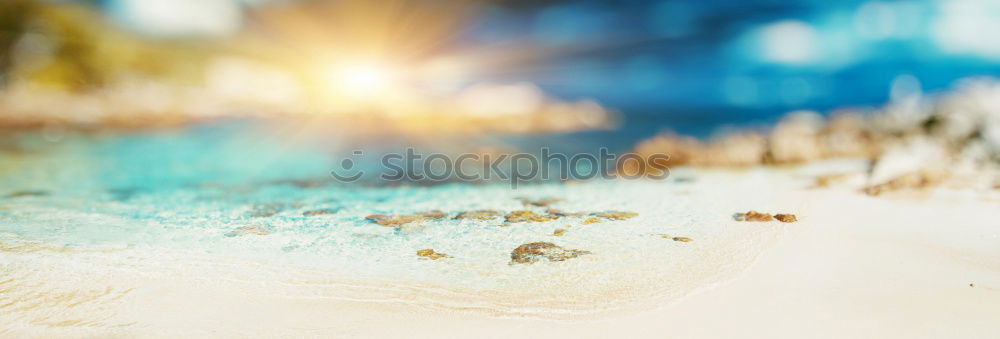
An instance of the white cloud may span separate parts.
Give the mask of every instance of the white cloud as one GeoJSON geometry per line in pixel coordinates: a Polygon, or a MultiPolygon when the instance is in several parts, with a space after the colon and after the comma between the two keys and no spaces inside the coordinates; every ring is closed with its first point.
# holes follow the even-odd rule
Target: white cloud
{"type": "Polygon", "coordinates": [[[759,33],[759,40],[762,58],[768,61],[791,64],[804,64],[814,62],[818,55],[817,46],[818,34],[812,26],[803,22],[794,20],[787,20],[771,24],[763,28],[759,33]]]}
{"type": "Polygon", "coordinates": [[[242,21],[239,3],[231,0],[116,0],[115,5],[116,13],[122,20],[141,32],[157,35],[170,36],[219,36],[231,34],[238,30],[242,21]]]}
{"type": "Polygon", "coordinates": [[[1000,28],[1000,2],[991,0],[947,0],[938,2],[940,13],[932,25],[932,32],[935,43],[943,50],[950,53],[973,55],[995,60],[1000,60],[1000,28]]]}

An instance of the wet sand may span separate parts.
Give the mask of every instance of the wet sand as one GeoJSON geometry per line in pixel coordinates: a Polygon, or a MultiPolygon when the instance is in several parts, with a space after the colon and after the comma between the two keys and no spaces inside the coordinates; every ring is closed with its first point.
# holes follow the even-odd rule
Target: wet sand
{"type": "MultiPolygon", "coordinates": [[[[779,337],[988,337],[999,329],[995,322],[1000,312],[1000,230],[996,226],[997,192],[947,188],[874,197],[862,194],[850,183],[822,189],[810,188],[807,169],[762,169],[736,172],[678,171],[694,181],[686,186],[656,186],[689,203],[660,214],[649,192],[629,197],[640,218],[588,226],[615,227],[623,233],[570,230],[564,237],[542,236],[542,224],[524,227],[518,232],[539,233],[535,238],[592,250],[595,254],[558,262],[512,265],[504,252],[496,262],[478,266],[457,258],[428,261],[408,258],[415,271],[448,278],[436,280],[405,272],[398,280],[386,275],[351,275],[331,267],[285,265],[260,257],[195,253],[181,254],[177,249],[146,243],[130,246],[74,246],[7,236],[4,240],[0,332],[5,336],[199,336],[387,336],[446,337],[575,336],[701,337],[730,336],[779,337]],[[797,214],[798,223],[733,222],[731,213],[747,209],[797,214]],[[690,244],[657,237],[671,215],[692,207],[683,224],[668,231],[694,238],[690,244]],[[609,235],[633,238],[617,243],[606,239],[609,235]],[[618,253],[607,250],[626,246],[618,253]]],[[[623,186],[618,197],[650,186],[623,186]]]]}

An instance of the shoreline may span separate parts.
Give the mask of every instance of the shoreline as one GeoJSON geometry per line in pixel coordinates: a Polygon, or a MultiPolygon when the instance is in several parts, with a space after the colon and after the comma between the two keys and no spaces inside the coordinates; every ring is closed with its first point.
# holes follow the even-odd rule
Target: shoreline
{"type": "MultiPolygon", "coordinates": [[[[25,298],[13,308],[36,314],[0,321],[6,335],[42,335],[65,336],[113,335],[149,337],[154,333],[202,336],[251,334],[296,335],[350,333],[366,336],[413,334],[429,337],[468,335],[491,337],[519,334],[530,336],[558,335],[597,336],[613,329],[644,337],[668,332],[688,336],[737,335],[748,328],[778,337],[794,337],[806,325],[774,324],[777,319],[796,319],[821,326],[822,333],[866,336],[848,324],[898,317],[907,320],[907,328],[888,325],[873,328],[881,336],[917,335],[922,327],[912,317],[945,316],[930,309],[908,310],[902,295],[920,294],[918,301],[974,309],[967,320],[950,319],[964,325],[977,319],[997,317],[1000,312],[988,308],[1000,300],[1000,261],[988,259],[1000,257],[1000,231],[989,228],[990,208],[1000,197],[995,191],[979,192],[941,188],[919,195],[868,196],[845,184],[822,189],[807,188],[800,179],[793,185],[774,187],[768,180],[787,180],[810,172],[805,168],[783,169],[715,173],[697,170],[696,179],[716,181],[712,190],[691,190],[684,200],[714,200],[734,193],[723,183],[754,182],[772,189],[754,205],[766,210],[780,205],[799,216],[799,223],[737,223],[725,225],[744,229],[777,228],[776,232],[731,232],[732,240],[756,242],[746,235],[767,237],[754,255],[746,255],[754,247],[723,245],[723,240],[697,237],[694,243],[713,242],[705,254],[730,259],[724,260],[695,256],[672,278],[690,288],[663,292],[672,286],[644,272],[621,267],[629,287],[575,305],[528,302],[547,293],[565,299],[564,291],[512,294],[480,288],[466,291],[411,283],[343,285],[316,278],[331,277],[331,271],[309,271],[265,263],[182,262],[170,267],[168,251],[155,260],[133,257],[133,265],[106,267],[98,261],[74,261],[74,253],[40,247],[33,252],[4,245],[7,259],[20,256],[24,265],[44,256],[51,270],[39,271],[25,282],[45,282],[30,289],[49,296],[46,302],[24,309],[25,298]],[[848,323],[820,321],[794,310],[819,308],[832,307],[826,319],[843,319],[848,323]],[[66,281],[67,276],[83,277],[104,271],[97,281],[66,281]],[[517,315],[517,310],[532,306],[545,317],[517,315]],[[45,319],[43,327],[25,327],[24,320],[45,319]],[[78,272],[58,270],[60,257],[78,272]],[[57,312],[62,303],[78,304],[64,314],[57,312]],[[690,271],[690,266],[717,272],[713,275],[690,271]],[[717,320],[739,326],[711,326],[717,320]],[[620,299],[632,291],[631,303],[620,299]]],[[[586,272],[592,260],[583,258],[516,268],[537,279],[535,272],[560,271],[586,272]]],[[[996,330],[988,323],[974,323],[966,330],[996,330]]],[[[732,201],[744,200],[753,189],[744,188],[732,201]]],[[[3,270],[11,276],[14,261],[8,261],[3,270]]],[[[701,215],[701,224],[722,219],[701,215]]],[[[419,268],[440,263],[417,262],[419,268]]]]}

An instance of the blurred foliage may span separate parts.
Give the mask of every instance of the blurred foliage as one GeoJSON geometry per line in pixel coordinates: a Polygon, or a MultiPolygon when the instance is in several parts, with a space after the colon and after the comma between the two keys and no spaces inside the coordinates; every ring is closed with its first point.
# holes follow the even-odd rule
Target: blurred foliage
{"type": "Polygon", "coordinates": [[[32,17],[36,9],[35,3],[30,0],[5,0],[0,3],[0,84],[6,83],[11,66],[13,54],[13,48],[18,39],[25,30],[30,17],[32,17]]]}
{"type": "Polygon", "coordinates": [[[267,3],[246,9],[250,25],[239,34],[222,39],[170,38],[142,35],[112,24],[91,1],[54,2],[42,0],[0,0],[0,73],[5,79],[0,86],[27,85],[76,92],[80,92],[107,87],[134,79],[143,79],[178,85],[202,85],[211,58],[222,55],[237,55],[276,64],[300,78],[314,80],[316,70],[326,67],[336,59],[391,59],[395,61],[418,59],[437,52],[461,25],[477,1],[436,1],[418,2],[396,1],[329,1],[313,0],[267,3]]]}
{"type": "Polygon", "coordinates": [[[151,39],[137,37],[112,25],[93,7],[79,3],[52,3],[34,0],[2,0],[0,4],[0,74],[4,75],[6,85],[23,82],[33,85],[72,91],[82,91],[98,88],[112,82],[135,77],[149,77],[182,84],[201,82],[202,69],[209,50],[195,42],[151,39]]]}

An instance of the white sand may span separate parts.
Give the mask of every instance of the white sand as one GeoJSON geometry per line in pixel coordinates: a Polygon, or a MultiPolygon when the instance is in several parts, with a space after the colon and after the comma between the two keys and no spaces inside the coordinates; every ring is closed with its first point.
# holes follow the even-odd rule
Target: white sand
{"type": "Polygon", "coordinates": [[[872,198],[845,191],[808,192],[799,213],[802,221],[789,228],[777,243],[765,250],[756,263],[741,276],[671,304],[627,314],[576,321],[557,321],[530,319],[497,319],[449,314],[429,314],[406,307],[385,307],[358,315],[350,321],[327,323],[332,329],[342,324],[348,333],[379,336],[405,333],[420,337],[623,337],[673,337],[846,338],[995,338],[1000,329],[1000,223],[996,222],[998,201],[947,191],[927,200],[905,201],[872,198]]]}
{"type": "MultiPolygon", "coordinates": [[[[554,303],[532,311],[501,288],[495,294],[463,295],[446,286],[430,291],[396,282],[344,284],[352,277],[335,277],[337,281],[315,281],[312,272],[260,265],[228,269],[224,263],[189,261],[170,264],[155,256],[129,259],[130,266],[108,267],[105,257],[88,252],[61,253],[45,248],[30,251],[5,243],[0,283],[0,336],[128,336],[159,337],[186,335],[201,337],[272,336],[543,337],[790,337],[995,337],[1000,331],[1000,223],[997,219],[1000,202],[997,192],[942,189],[930,194],[906,194],[878,198],[862,195],[849,185],[825,189],[808,189],[801,178],[805,170],[770,170],[762,172],[698,174],[683,200],[699,202],[694,220],[736,230],[698,233],[693,244],[719,251],[731,261],[706,255],[682,258],[696,260],[672,271],[632,271],[646,266],[630,264],[615,274],[626,283],[620,291],[601,285],[595,300],[619,296],[623,304],[592,303],[587,300],[568,306],[558,304],[580,296],[580,290],[545,289],[554,303]],[[801,221],[791,224],[722,222],[738,209],[796,213],[801,221]],[[724,235],[761,237],[750,244],[724,244],[724,235]],[[596,309],[570,314],[546,315],[559,310],[585,310],[588,306],[596,309]],[[679,290],[657,290],[658,280],[679,290]],[[675,272],[681,283],[661,274],[675,272]],[[25,264],[45,269],[24,271],[25,264]],[[755,229],[769,229],[765,232],[743,232],[755,229]]],[[[565,262],[585,270],[586,263],[604,264],[604,260],[580,258],[565,262]]],[[[560,269],[557,263],[545,263],[530,270],[560,269]]]]}

